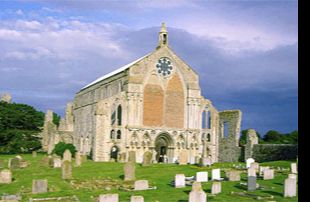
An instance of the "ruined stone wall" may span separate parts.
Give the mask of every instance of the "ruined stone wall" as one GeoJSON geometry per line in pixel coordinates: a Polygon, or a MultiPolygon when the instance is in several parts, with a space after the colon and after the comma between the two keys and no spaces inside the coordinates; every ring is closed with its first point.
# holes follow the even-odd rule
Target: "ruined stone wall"
{"type": "Polygon", "coordinates": [[[241,122],[242,114],[240,110],[227,110],[219,113],[219,139],[219,162],[236,162],[240,160],[241,150],[239,146],[240,130],[240,126],[241,122]],[[227,124],[228,128],[227,127],[228,134],[225,138],[224,129],[224,127],[225,123],[227,124]]]}
{"type": "Polygon", "coordinates": [[[244,147],[244,161],[245,161],[249,158],[253,158],[253,149],[254,145],[258,144],[258,138],[255,130],[253,129],[249,129],[248,131],[247,129],[246,140],[246,145],[244,147]]]}

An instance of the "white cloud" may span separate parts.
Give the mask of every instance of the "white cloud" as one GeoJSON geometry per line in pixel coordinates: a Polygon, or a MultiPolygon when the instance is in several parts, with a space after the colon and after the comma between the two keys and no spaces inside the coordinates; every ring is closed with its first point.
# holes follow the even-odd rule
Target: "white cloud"
{"type": "Polygon", "coordinates": [[[23,15],[24,14],[22,10],[20,9],[15,12],[17,15],[23,15]]]}

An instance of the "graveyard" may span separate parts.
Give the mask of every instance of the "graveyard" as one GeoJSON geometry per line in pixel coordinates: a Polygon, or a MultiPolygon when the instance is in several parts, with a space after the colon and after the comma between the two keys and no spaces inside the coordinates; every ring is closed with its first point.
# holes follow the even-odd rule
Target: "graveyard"
{"type": "MultiPolygon", "coordinates": [[[[215,163],[209,167],[201,167],[197,165],[157,164],[144,165],[136,163],[128,164],[116,162],[94,162],[89,159],[64,159],[54,158],[53,162],[44,154],[38,153],[37,155],[25,154],[21,156],[23,160],[18,167],[14,167],[12,159],[10,168],[12,178],[6,183],[1,183],[4,179],[0,179],[0,196],[9,195],[15,195],[21,199],[20,201],[40,201],[35,199],[42,198],[46,199],[41,201],[78,201],[87,202],[98,201],[99,195],[106,194],[118,194],[118,196],[114,195],[106,195],[101,197],[100,201],[112,201],[113,196],[118,197],[119,201],[142,201],[142,196],[146,202],[184,202],[189,201],[189,197],[196,191],[207,195],[207,201],[298,201],[298,194],[293,197],[284,197],[284,184],[286,180],[294,180],[287,176],[296,175],[292,174],[291,164],[297,162],[289,161],[279,161],[260,163],[252,163],[250,168],[246,170],[246,163],[215,163]],[[124,182],[124,166],[135,169],[134,173],[130,175],[127,174],[127,178],[124,182]],[[254,178],[254,186],[250,187],[251,182],[254,178]],[[187,179],[180,182],[178,181],[183,178],[187,179]],[[110,199],[105,200],[104,197],[110,197],[110,199]],[[260,176],[263,171],[264,177],[260,176]],[[257,170],[259,166],[261,170],[257,170]],[[267,167],[268,169],[262,170],[267,167]]],[[[6,171],[8,167],[9,158],[13,158],[17,155],[0,155],[0,171],[6,171]]],[[[295,177],[295,185],[297,180],[295,177]]]]}

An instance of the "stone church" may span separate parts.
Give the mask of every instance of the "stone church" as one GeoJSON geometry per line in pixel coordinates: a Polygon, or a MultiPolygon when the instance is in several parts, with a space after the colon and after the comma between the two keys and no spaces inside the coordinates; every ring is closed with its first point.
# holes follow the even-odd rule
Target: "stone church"
{"type": "Polygon", "coordinates": [[[145,152],[152,153],[154,162],[164,162],[171,163],[180,162],[181,158],[187,162],[193,164],[207,157],[211,162],[226,161],[237,161],[241,151],[238,145],[240,132],[241,116],[241,110],[233,110],[219,111],[213,106],[212,102],[202,96],[199,81],[199,75],[185,62],[173,52],[169,45],[169,36],[164,22],[158,35],[158,45],[154,51],[108,74],[101,77],[84,87],[76,94],[73,104],[69,104],[66,113],[66,119],[73,119],[70,123],[72,135],[72,142],[81,153],[91,155],[94,161],[126,161],[129,151],[135,151],[136,157],[136,162],[142,162],[145,152]]]}

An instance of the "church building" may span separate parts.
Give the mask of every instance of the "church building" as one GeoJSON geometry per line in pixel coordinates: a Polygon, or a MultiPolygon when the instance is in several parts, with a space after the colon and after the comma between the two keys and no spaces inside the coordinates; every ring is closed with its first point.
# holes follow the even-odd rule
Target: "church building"
{"type": "Polygon", "coordinates": [[[181,158],[186,158],[187,163],[196,163],[203,158],[209,158],[212,162],[225,161],[237,161],[236,157],[240,152],[239,141],[241,118],[241,110],[228,110],[220,112],[214,107],[211,101],[203,97],[199,83],[199,75],[169,47],[169,36],[164,22],[158,35],[158,44],[154,51],[110,73],[99,78],[81,89],[76,95],[72,106],[73,126],[73,143],[81,153],[91,155],[94,161],[118,161],[122,158],[128,158],[129,151],[135,151],[136,157],[136,162],[142,162],[144,154],[148,151],[152,153],[154,162],[163,162],[172,163],[179,162],[181,158]]]}

